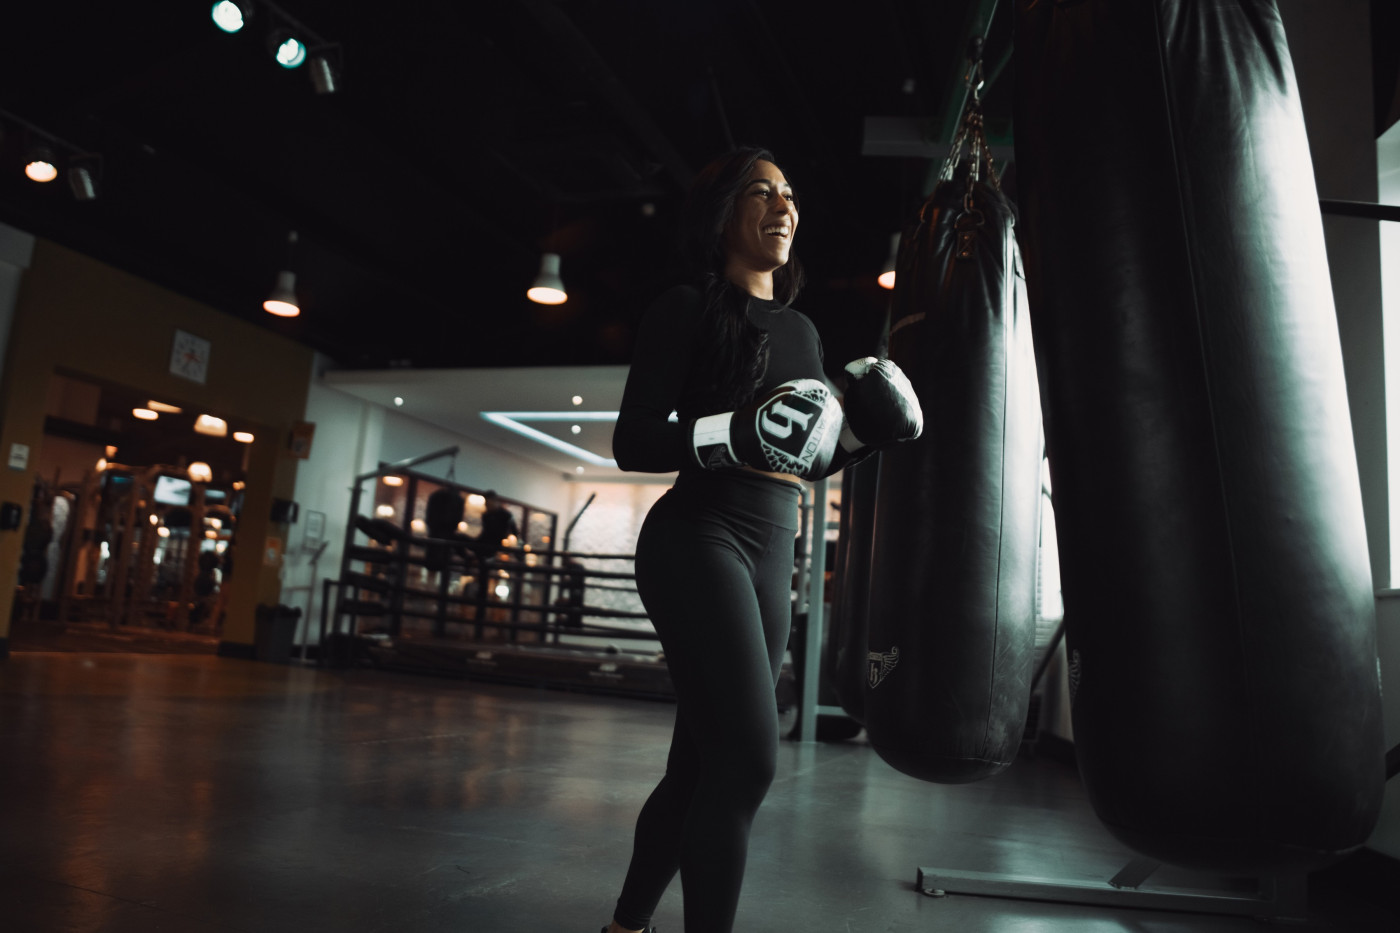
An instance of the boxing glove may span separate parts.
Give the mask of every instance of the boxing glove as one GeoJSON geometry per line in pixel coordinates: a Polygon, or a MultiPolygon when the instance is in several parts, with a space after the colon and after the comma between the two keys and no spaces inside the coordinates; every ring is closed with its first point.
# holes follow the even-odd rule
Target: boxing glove
{"type": "Polygon", "coordinates": [[[911,383],[899,367],[890,360],[866,357],[850,362],[844,367],[850,377],[844,397],[845,422],[840,435],[840,446],[848,452],[854,454],[867,448],[877,448],[901,441],[917,439],[922,432],[923,422],[922,410],[911,383]]]}
{"type": "Polygon", "coordinates": [[[703,468],[714,469],[746,465],[760,470],[792,474],[804,479],[816,479],[828,474],[837,449],[842,416],[840,405],[825,384],[813,379],[798,379],[781,384],[760,400],[733,411],[702,417],[692,422],[689,435],[692,461],[703,468]]]}

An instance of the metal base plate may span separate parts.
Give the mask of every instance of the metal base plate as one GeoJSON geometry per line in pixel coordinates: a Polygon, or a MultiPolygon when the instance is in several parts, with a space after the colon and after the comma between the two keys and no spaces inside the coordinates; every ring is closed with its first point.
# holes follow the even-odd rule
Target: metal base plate
{"type": "Polygon", "coordinates": [[[1075,880],[923,868],[918,868],[917,884],[919,892],[932,897],[959,894],[1101,906],[1248,916],[1272,921],[1303,922],[1307,920],[1307,897],[1306,874],[1260,879],[1257,892],[1244,894],[1183,888],[1142,889],[1138,887],[1161,865],[1151,860],[1139,859],[1130,863],[1110,881],[1098,884],[1075,880]]]}

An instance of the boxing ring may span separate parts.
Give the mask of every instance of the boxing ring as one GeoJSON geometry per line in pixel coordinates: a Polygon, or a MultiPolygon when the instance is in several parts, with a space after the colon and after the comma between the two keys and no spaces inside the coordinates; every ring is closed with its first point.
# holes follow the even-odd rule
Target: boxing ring
{"type": "MultiPolygon", "coordinates": [[[[636,592],[632,553],[600,553],[568,549],[569,536],[593,498],[573,517],[557,548],[557,515],[523,505],[522,540],[496,548],[483,558],[473,554],[469,537],[432,537],[418,516],[425,489],[449,489],[469,497],[480,492],[412,469],[421,463],[457,452],[451,448],[409,460],[387,464],[356,477],[339,576],[322,579],[317,632],[311,633],[322,666],[371,665],[387,669],[659,699],[675,698],[659,641],[636,592]],[[402,491],[391,519],[378,516],[386,476],[402,491]]],[[[813,742],[819,715],[845,715],[840,709],[816,704],[824,609],[820,595],[826,569],[825,547],[810,545],[832,527],[812,520],[819,502],[825,508],[827,485],[825,480],[803,494],[792,607],[803,641],[791,644],[792,662],[784,664],[776,696],[781,710],[798,709],[799,738],[813,742]],[[802,671],[814,672],[804,687],[797,685],[802,671]]]]}

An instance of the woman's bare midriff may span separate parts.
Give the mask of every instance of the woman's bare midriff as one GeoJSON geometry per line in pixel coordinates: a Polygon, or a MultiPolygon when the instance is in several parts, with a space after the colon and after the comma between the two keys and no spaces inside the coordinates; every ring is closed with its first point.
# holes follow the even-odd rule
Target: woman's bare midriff
{"type": "Polygon", "coordinates": [[[796,475],[781,473],[777,472],[763,471],[747,465],[743,465],[743,469],[758,473],[761,475],[774,479],[800,485],[801,481],[796,475]]]}

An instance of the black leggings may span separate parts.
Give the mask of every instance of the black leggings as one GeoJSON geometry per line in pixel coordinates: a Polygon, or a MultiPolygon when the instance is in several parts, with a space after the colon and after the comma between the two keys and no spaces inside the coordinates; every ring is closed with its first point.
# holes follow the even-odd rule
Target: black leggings
{"type": "Polygon", "coordinates": [[[774,777],[779,730],[774,690],[790,628],[790,598],[800,486],[746,472],[685,472],[649,512],[638,538],[636,562],[637,588],[662,644],[677,698],[677,718],[665,775],[639,813],[631,863],[613,919],[628,930],[645,927],[678,868],[681,873],[686,933],[727,933],[732,927],[744,872],[750,824],[774,777]]]}

